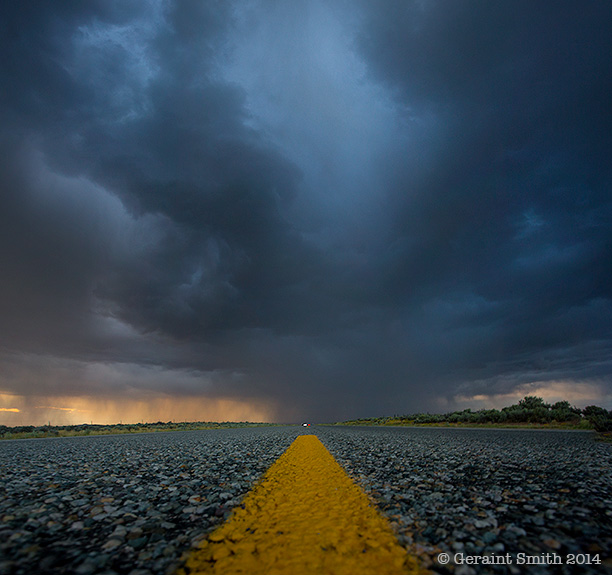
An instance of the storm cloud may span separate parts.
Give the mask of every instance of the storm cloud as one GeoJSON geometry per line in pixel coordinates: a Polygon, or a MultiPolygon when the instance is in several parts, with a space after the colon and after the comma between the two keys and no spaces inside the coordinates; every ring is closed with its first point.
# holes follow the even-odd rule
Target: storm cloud
{"type": "MultiPolygon", "coordinates": [[[[275,3],[270,1],[214,2],[10,2],[0,9],[2,63],[0,168],[0,407],[87,401],[202,402],[211,420],[257,414],[277,420],[326,420],[452,408],[477,396],[485,405],[530,392],[611,406],[612,394],[612,68],[612,7],[605,2],[539,4],[464,0],[452,3],[412,1],[275,3]],[[258,406],[258,411],[237,411],[227,405],[258,406]]],[[[1,412],[2,421],[16,421],[14,412],[1,412]]]]}

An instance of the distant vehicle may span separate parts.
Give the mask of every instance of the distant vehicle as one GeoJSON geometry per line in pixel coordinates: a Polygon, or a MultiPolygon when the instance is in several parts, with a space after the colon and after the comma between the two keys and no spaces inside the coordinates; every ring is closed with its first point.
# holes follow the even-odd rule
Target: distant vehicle
{"type": "Polygon", "coordinates": [[[310,423],[303,423],[302,426],[307,427],[311,425],[310,423]]]}

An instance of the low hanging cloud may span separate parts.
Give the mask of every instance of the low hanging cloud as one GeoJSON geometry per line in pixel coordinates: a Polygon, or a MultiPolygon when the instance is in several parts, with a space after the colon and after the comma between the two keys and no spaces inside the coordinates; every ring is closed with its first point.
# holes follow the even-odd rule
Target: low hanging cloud
{"type": "Polygon", "coordinates": [[[563,383],[578,403],[582,397],[609,403],[611,385],[612,247],[610,71],[612,10],[604,3],[510,6],[467,0],[448,5],[436,2],[313,2],[304,6],[267,3],[88,2],[74,6],[43,3],[9,4],[0,8],[2,63],[0,158],[0,393],[20,395],[25,403],[78,409],[78,402],[134,401],[131,417],[165,419],[144,408],[148,399],[179,417],[191,398],[216,420],[246,414],[278,420],[325,420],[454,407],[469,397],[511,397],[534,385],[545,394],[563,383]],[[70,396],[71,405],[51,400],[70,396]]]}

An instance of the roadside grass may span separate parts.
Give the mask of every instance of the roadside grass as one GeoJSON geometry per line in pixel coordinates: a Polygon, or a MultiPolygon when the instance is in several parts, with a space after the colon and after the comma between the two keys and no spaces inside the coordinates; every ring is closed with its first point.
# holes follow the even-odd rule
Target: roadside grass
{"type": "Polygon", "coordinates": [[[598,440],[607,443],[612,443],[612,432],[605,432],[603,433],[599,433],[598,436],[598,440]]]}
{"type": "Polygon", "coordinates": [[[217,429],[232,428],[274,426],[280,424],[268,423],[238,422],[182,422],[178,423],[168,422],[159,422],[155,423],[119,424],[110,425],[90,424],[67,426],[22,426],[12,427],[0,426],[0,440],[19,439],[52,438],[125,434],[182,431],[217,429]]]}

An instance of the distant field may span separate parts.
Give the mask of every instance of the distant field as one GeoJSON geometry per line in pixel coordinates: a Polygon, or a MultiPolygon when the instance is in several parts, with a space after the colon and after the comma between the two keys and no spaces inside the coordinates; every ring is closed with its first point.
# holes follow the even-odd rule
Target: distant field
{"type": "Polygon", "coordinates": [[[0,426],[0,439],[18,439],[99,435],[106,435],[140,433],[180,431],[250,427],[273,426],[278,424],[266,423],[240,422],[158,422],[154,423],[118,424],[107,425],[97,424],[88,424],[64,426],[18,426],[12,427],[0,426]]]}
{"type": "Polygon", "coordinates": [[[594,430],[593,426],[589,421],[583,420],[576,423],[572,422],[526,423],[507,423],[447,422],[432,422],[424,423],[412,420],[394,419],[387,419],[383,422],[373,422],[370,420],[354,420],[335,424],[335,425],[382,426],[429,427],[451,427],[474,428],[509,429],[540,429],[581,430],[585,431],[594,430]]]}

